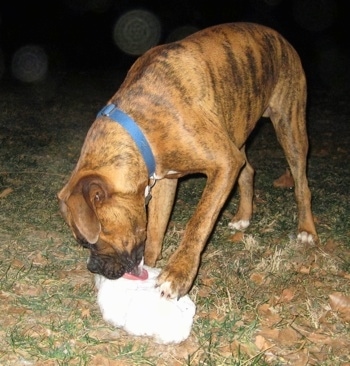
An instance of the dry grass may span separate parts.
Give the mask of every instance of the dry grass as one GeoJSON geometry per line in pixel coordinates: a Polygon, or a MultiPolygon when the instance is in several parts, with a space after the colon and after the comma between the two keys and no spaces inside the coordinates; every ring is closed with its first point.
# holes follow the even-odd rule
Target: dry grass
{"type": "MultiPolygon", "coordinates": [[[[350,332],[349,319],[350,307],[346,297],[336,309],[328,296],[337,292],[349,297],[350,257],[348,220],[350,216],[349,191],[350,179],[349,164],[345,163],[349,152],[350,140],[348,128],[349,107],[338,98],[336,106],[331,103],[313,104],[309,114],[311,143],[310,168],[310,183],[314,196],[314,211],[321,240],[320,246],[303,247],[295,242],[296,212],[293,191],[273,188],[272,183],[285,170],[285,161],[269,123],[262,122],[257,135],[252,139],[249,154],[252,164],[257,170],[256,181],[255,212],[251,227],[242,235],[233,235],[226,227],[238,203],[235,191],[223,212],[203,256],[200,271],[190,295],[198,306],[191,337],[179,346],[155,345],[152,340],[132,337],[105,324],[98,308],[91,275],[85,265],[87,253],[75,243],[59,214],[55,195],[74,166],[87,130],[95,114],[117,87],[122,75],[114,80],[97,78],[92,75],[67,76],[62,79],[35,86],[3,84],[0,114],[0,216],[1,220],[0,277],[0,365],[275,365],[338,365],[349,363],[350,332]]],[[[203,176],[182,180],[164,246],[164,262],[175,248],[182,234],[185,224],[199,197],[205,182],[203,176]]]]}

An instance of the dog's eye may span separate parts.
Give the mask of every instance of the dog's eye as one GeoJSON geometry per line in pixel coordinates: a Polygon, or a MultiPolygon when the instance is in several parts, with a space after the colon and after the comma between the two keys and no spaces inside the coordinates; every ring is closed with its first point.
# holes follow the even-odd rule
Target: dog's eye
{"type": "Polygon", "coordinates": [[[82,246],[87,249],[93,249],[97,246],[95,244],[91,244],[85,239],[81,238],[77,238],[78,243],[82,246]]]}

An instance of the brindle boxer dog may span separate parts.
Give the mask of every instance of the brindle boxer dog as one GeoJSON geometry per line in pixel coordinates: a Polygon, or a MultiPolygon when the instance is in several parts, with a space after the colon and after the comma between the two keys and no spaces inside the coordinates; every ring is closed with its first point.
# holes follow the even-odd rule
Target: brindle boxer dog
{"type": "Polygon", "coordinates": [[[154,266],[161,254],[162,242],[173,205],[178,178],[194,173],[203,173],[207,178],[202,196],[193,215],[188,222],[181,242],[158,277],[161,296],[178,299],[189,291],[199,268],[201,254],[221,210],[237,179],[240,196],[239,208],[229,225],[233,230],[247,229],[252,216],[253,186],[253,170],[245,155],[245,143],[260,117],[265,116],[270,118],[283,148],[295,182],[295,194],[298,210],[298,238],[303,244],[318,241],[311,210],[311,197],[306,174],[308,143],[305,118],[306,98],[306,82],[302,66],[296,51],[280,34],[264,26],[248,23],[234,23],[215,26],[200,31],[180,41],[155,47],[144,54],[132,66],[120,88],[97,117],[87,134],[78,162],[68,182],[58,194],[60,209],[78,242],[91,250],[87,268],[114,280],[128,272],[136,272],[143,256],[147,265],[154,266]],[[153,197],[147,207],[145,197],[151,188],[153,197]]]}

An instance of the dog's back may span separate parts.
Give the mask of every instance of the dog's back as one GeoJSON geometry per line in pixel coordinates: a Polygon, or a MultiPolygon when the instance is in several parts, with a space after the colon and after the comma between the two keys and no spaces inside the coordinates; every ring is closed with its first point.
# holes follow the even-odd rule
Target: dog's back
{"type": "Polygon", "coordinates": [[[245,125],[243,134],[239,137],[234,126],[235,143],[242,146],[261,115],[270,116],[272,110],[289,103],[284,99],[292,97],[295,104],[295,94],[293,90],[298,89],[298,102],[304,105],[306,97],[306,84],[299,56],[291,45],[277,32],[267,27],[251,23],[229,23],[211,27],[195,33],[180,41],[155,47],[138,59],[132,67],[120,89],[112,99],[112,102],[131,115],[142,125],[145,107],[148,111],[148,119],[153,112],[153,125],[160,127],[164,122],[163,113],[166,106],[169,116],[179,113],[179,108],[183,113],[183,118],[193,122],[195,115],[206,116],[213,124],[219,116],[219,124],[230,130],[232,125],[245,125]],[[163,115],[159,120],[156,116],[159,112],[163,115]],[[174,99],[179,102],[174,104],[174,99]]]}

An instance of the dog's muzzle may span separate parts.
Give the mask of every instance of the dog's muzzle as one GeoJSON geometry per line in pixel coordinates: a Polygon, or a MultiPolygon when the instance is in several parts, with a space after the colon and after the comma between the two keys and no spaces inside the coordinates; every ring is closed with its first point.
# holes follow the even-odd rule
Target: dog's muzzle
{"type": "Polygon", "coordinates": [[[142,262],[144,250],[144,244],[140,244],[140,245],[134,248],[130,255],[128,252],[116,253],[113,255],[104,255],[92,250],[89,258],[87,263],[87,267],[90,272],[99,274],[109,279],[117,279],[121,277],[126,273],[130,273],[134,275],[139,275],[140,268],[139,267],[141,262],[142,262]]]}

